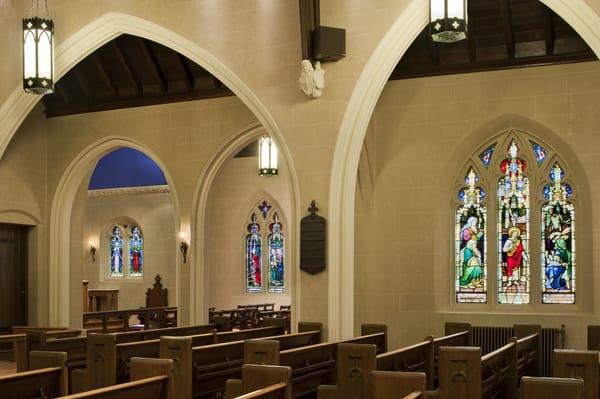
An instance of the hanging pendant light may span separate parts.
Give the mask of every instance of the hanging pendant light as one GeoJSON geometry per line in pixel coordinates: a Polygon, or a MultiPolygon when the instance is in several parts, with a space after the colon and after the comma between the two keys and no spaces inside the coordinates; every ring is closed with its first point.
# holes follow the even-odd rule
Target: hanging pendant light
{"type": "Polygon", "coordinates": [[[449,43],[453,43],[467,38],[467,0],[430,0],[430,31],[433,42],[449,43]]]}
{"type": "Polygon", "coordinates": [[[272,139],[268,136],[264,136],[259,139],[259,167],[258,172],[260,176],[273,176],[278,175],[278,151],[276,146],[272,139]]]}
{"type": "Polygon", "coordinates": [[[35,0],[35,15],[34,12],[34,0],[32,0],[32,6],[28,17],[23,19],[23,85],[25,92],[42,95],[54,92],[54,23],[49,17],[47,0],[44,0],[46,14],[45,18],[39,17],[39,6],[40,0],[35,0]]]}

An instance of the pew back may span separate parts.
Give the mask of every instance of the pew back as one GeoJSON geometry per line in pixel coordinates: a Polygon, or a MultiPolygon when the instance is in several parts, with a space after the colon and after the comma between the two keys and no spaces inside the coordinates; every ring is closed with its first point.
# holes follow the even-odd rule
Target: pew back
{"type": "Polygon", "coordinates": [[[33,370],[0,377],[0,390],[3,399],[37,399],[41,397],[55,398],[64,395],[68,393],[66,369],[65,365],[67,357],[66,353],[54,352],[31,352],[31,358],[32,366],[37,368],[33,370]]]}
{"type": "Polygon", "coordinates": [[[418,372],[402,372],[380,371],[371,371],[371,399],[394,399],[400,397],[405,397],[413,393],[420,393],[425,391],[426,387],[426,374],[418,372]]]}
{"type": "Polygon", "coordinates": [[[555,349],[553,356],[553,367],[554,377],[571,378],[580,379],[584,381],[584,398],[589,399],[598,399],[599,391],[599,374],[600,370],[598,352],[594,351],[562,350],[555,349]]]}
{"type": "Polygon", "coordinates": [[[521,399],[547,399],[551,398],[570,399],[583,399],[584,382],[582,380],[566,378],[551,378],[529,377],[523,377],[521,384],[521,399]]]}

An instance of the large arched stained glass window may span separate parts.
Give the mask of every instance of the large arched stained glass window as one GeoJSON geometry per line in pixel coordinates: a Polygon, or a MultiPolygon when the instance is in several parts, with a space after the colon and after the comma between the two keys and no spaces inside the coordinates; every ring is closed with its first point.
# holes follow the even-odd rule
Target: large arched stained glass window
{"type": "Polygon", "coordinates": [[[557,162],[550,171],[551,183],[544,186],[543,192],[546,203],[542,206],[541,215],[541,229],[542,237],[541,241],[542,283],[542,302],[548,304],[575,304],[575,207],[569,200],[572,196],[572,190],[570,185],[564,182],[565,175],[563,170],[557,162]]]}
{"type": "Polygon", "coordinates": [[[462,203],[457,210],[456,214],[455,231],[456,299],[458,303],[487,303],[487,258],[487,242],[485,233],[487,222],[486,208],[482,203],[485,193],[483,189],[475,186],[479,179],[472,167],[466,177],[467,187],[460,190],[458,194],[458,199],[462,203]]]}
{"type": "Polygon", "coordinates": [[[131,235],[129,239],[129,275],[133,277],[143,277],[143,251],[144,253],[143,244],[144,242],[139,226],[135,225],[131,228],[131,235]]]}
{"type": "Polygon", "coordinates": [[[109,254],[110,264],[110,277],[123,277],[123,254],[124,240],[123,242],[121,227],[115,226],[112,230],[112,234],[110,238],[109,254]]]}
{"type": "Polygon", "coordinates": [[[268,237],[269,255],[269,280],[268,291],[272,293],[280,293],[284,292],[284,265],[285,259],[284,255],[285,251],[285,245],[283,231],[283,226],[280,221],[277,213],[274,213],[273,222],[269,226],[270,233],[268,237]]]}
{"type": "Polygon", "coordinates": [[[519,148],[515,140],[512,140],[508,150],[509,157],[501,162],[501,170],[504,175],[500,180],[498,186],[498,303],[503,304],[528,304],[530,299],[530,268],[529,245],[530,228],[529,217],[529,195],[530,191],[529,180],[525,175],[527,165],[525,161],[518,157],[519,148]]]}
{"type": "Polygon", "coordinates": [[[253,213],[251,217],[251,222],[247,227],[248,233],[245,240],[246,248],[245,247],[246,259],[246,291],[250,293],[257,292],[262,292],[262,239],[260,233],[260,226],[257,222],[256,215],[253,213]]]}

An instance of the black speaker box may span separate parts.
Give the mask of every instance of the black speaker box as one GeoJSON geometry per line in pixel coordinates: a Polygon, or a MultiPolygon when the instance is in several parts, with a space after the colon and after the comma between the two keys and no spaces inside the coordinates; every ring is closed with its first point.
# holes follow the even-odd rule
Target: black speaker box
{"type": "Polygon", "coordinates": [[[314,58],[319,61],[324,62],[331,62],[340,60],[346,56],[345,35],[345,29],[322,26],[318,26],[314,32],[314,58]]]}

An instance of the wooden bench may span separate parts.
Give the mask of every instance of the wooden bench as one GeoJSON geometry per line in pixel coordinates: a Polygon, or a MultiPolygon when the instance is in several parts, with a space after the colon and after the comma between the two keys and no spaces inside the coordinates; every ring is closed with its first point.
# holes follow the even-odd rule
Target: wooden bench
{"type": "Polygon", "coordinates": [[[414,399],[421,398],[426,389],[426,374],[418,372],[400,372],[378,371],[371,371],[371,394],[370,399],[393,399],[401,397],[405,399],[414,399]]]}
{"type": "Polygon", "coordinates": [[[264,397],[274,398],[291,399],[291,371],[289,367],[266,365],[258,365],[248,364],[242,366],[241,373],[241,380],[227,380],[224,399],[232,399],[238,397],[246,397],[243,395],[256,395],[251,397],[255,397],[259,398],[264,397]],[[281,384],[278,389],[273,391],[269,388],[276,384],[281,384]],[[278,392],[277,396],[273,396],[272,392],[278,392]],[[263,389],[269,387],[268,391],[263,389]]]}
{"type": "MultiPolygon", "coordinates": [[[[129,379],[129,360],[133,357],[158,358],[160,354],[160,339],[155,339],[137,342],[117,343],[117,334],[90,334],[87,343],[87,376],[86,386],[90,388],[97,388],[124,382],[129,379]]],[[[277,336],[283,334],[283,326],[278,326],[239,331],[191,335],[192,347],[197,347],[261,337],[277,336]]],[[[315,338],[313,332],[311,339],[315,338]]]]}
{"type": "Polygon", "coordinates": [[[283,383],[277,383],[264,388],[259,389],[250,393],[235,397],[234,399],[287,399],[286,393],[287,385],[283,383]]]}
{"type": "MultiPolygon", "coordinates": [[[[239,379],[241,375],[241,368],[244,363],[246,342],[253,342],[253,340],[232,342],[198,347],[192,347],[190,337],[162,337],[160,347],[160,358],[166,358],[179,359],[175,364],[174,375],[181,390],[178,397],[187,399],[192,397],[192,391],[195,397],[204,395],[208,396],[224,391],[227,379],[239,379]]],[[[276,341],[281,347],[294,348],[313,344],[316,340],[320,340],[321,331],[266,337],[263,340],[276,341]]]]}
{"type": "Polygon", "coordinates": [[[177,307],[156,307],[154,308],[146,308],[119,310],[114,310],[95,312],[83,312],[83,328],[90,332],[104,332],[102,333],[115,332],[130,331],[131,327],[129,321],[133,315],[144,321],[143,329],[147,329],[166,328],[172,326],[176,326],[177,314],[177,307]]]}
{"type": "Polygon", "coordinates": [[[599,395],[599,374],[600,370],[599,361],[599,351],[562,350],[556,349],[553,354],[553,377],[570,378],[576,378],[584,381],[584,393],[583,397],[586,399],[598,399],[599,395]]]}
{"type": "Polygon", "coordinates": [[[67,373],[66,365],[67,355],[63,352],[45,352],[41,353],[36,351],[30,353],[33,370],[0,377],[0,396],[4,399],[37,399],[45,397],[54,398],[68,394],[67,373]]]}
{"type": "Polygon", "coordinates": [[[578,379],[560,378],[523,377],[521,381],[521,399],[550,399],[554,398],[567,399],[584,399],[584,382],[578,379]]]}
{"type": "Polygon", "coordinates": [[[515,342],[511,342],[501,348],[482,357],[481,348],[469,347],[440,347],[440,377],[439,398],[444,399],[458,399],[517,398],[517,346],[515,342]]]}

